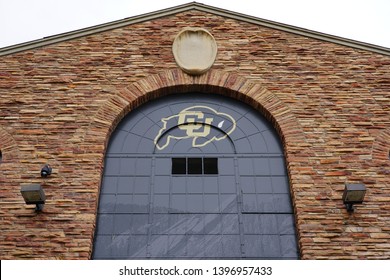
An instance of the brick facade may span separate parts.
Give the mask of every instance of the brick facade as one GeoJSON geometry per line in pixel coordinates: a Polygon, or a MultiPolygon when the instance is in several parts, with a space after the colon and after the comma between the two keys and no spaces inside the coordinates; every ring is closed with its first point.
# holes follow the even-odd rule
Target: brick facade
{"type": "Polygon", "coordinates": [[[0,148],[3,156],[0,166],[0,259],[88,259],[91,255],[101,175],[105,150],[109,138],[117,123],[131,110],[148,101],[164,95],[197,91],[230,96],[250,104],[274,124],[284,144],[297,226],[297,234],[302,259],[390,259],[390,56],[333,43],[197,10],[190,10],[133,24],[0,57],[0,148]],[[191,76],[178,69],[172,54],[172,42],[178,32],[188,26],[205,28],[213,34],[219,47],[217,57],[212,69],[200,76],[191,76]],[[31,206],[25,205],[20,193],[21,183],[41,183],[48,197],[42,214],[36,214],[31,206]],[[367,188],[366,200],[351,214],[347,212],[341,198],[345,182],[363,182],[367,188]],[[40,168],[47,162],[53,167],[53,175],[45,179],[40,177],[40,168]]]}

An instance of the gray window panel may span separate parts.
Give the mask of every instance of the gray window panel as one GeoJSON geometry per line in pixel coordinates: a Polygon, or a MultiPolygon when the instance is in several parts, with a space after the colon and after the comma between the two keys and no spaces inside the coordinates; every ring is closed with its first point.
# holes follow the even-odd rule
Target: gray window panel
{"type": "Polygon", "coordinates": [[[171,177],[169,176],[155,176],[154,181],[155,179],[154,186],[154,193],[157,194],[169,194],[170,192],[170,185],[171,177]]]}
{"type": "Polygon", "coordinates": [[[273,192],[276,193],[290,194],[289,185],[287,176],[283,176],[281,177],[272,177],[271,181],[272,179],[273,192]]]}
{"type": "Polygon", "coordinates": [[[230,195],[220,195],[220,209],[222,213],[237,213],[238,211],[237,199],[237,195],[232,195],[228,194],[230,195]]]}
{"type": "Polygon", "coordinates": [[[261,235],[268,234],[278,234],[278,222],[277,215],[275,214],[264,214],[260,215],[256,214],[244,214],[243,217],[243,225],[244,233],[247,234],[257,234],[261,235]]]}
{"type": "Polygon", "coordinates": [[[262,132],[262,134],[267,144],[268,150],[271,153],[279,153],[283,154],[283,149],[282,145],[278,136],[273,130],[274,129],[272,129],[262,132]]]}
{"type": "Polygon", "coordinates": [[[135,125],[144,119],[145,116],[141,113],[137,113],[138,110],[135,110],[134,114],[125,116],[123,120],[118,124],[117,129],[127,131],[131,131],[134,126],[135,125]]]}
{"type": "Polygon", "coordinates": [[[169,214],[169,233],[172,234],[186,234],[187,230],[187,215],[183,214],[169,214]]]}
{"type": "Polygon", "coordinates": [[[133,198],[133,210],[132,208],[133,213],[148,213],[149,211],[149,195],[134,195],[133,198]]]}
{"type": "Polygon", "coordinates": [[[262,252],[264,257],[267,258],[276,258],[280,256],[281,255],[280,240],[279,236],[277,235],[263,235],[262,238],[262,252]]]}
{"type": "Polygon", "coordinates": [[[171,173],[171,158],[156,158],[155,161],[155,174],[158,175],[167,175],[171,173]]]}
{"type": "Polygon", "coordinates": [[[150,253],[152,257],[166,257],[168,254],[168,235],[153,235],[151,239],[150,246],[150,253]]]}
{"type": "Polygon", "coordinates": [[[252,194],[243,194],[243,211],[246,212],[257,212],[258,210],[257,202],[256,197],[256,195],[252,194]]]}
{"type": "Polygon", "coordinates": [[[222,214],[222,233],[225,234],[239,234],[239,224],[238,215],[234,214],[222,214]]]}
{"type": "Polygon", "coordinates": [[[118,180],[118,184],[117,193],[120,194],[133,194],[134,190],[134,177],[118,177],[117,180],[118,180]]]}
{"type": "Polygon", "coordinates": [[[294,235],[295,233],[295,225],[294,218],[293,214],[278,214],[277,217],[279,233],[283,235],[294,235]]]}
{"type": "Polygon", "coordinates": [[[255,126],[258,131],[264,131],[269,129],[273,129],[269,122],[255,110],[247,110],[249,111],[245,114],[245,118],[251,120],[252,124],[255,126]]]}
{"type": "Polygon", "coordinates": [[[245,256],[253,258],[258,257],[263,255],[262,246],[262,236],[250,235],[244,235],[244,248],[245,256]]]}
{"type": "Polygon", "coordinates": [[[136,159],[132,158],[121,158],[120,161],[120,167],[119,174],[123,176],[130,175],[134,175],[135,171],[136,161],[136,159]]]}
{"type": "Polygon", "coordinates": [[[217,194],[218,192],[218,177],[214,176],[205,176],[207,177],[203,177],[203,181],[204,187],[203,189],[205,194],[217,194]]]}
{"type": "Polygon", "coordinates": [[[232,158],[219,158],[218,160],[219,170],[219,174],[222,175],[235,175],[234,159],[232,158]]]}
{"type": "Polygon", "coordinates": [[[257,133],[246,138],[249,140],[252,150],[253,153],[269,153],[269,151],[267,143],[265,142],[263,137],[261,133],[257,133]]]}
{"type": "Polygon", "coordinates": [[[233,141],[235,144],[235,146],[237,146],[236,142],[237,140],[245,138],[246,136],[245,132],[239,127],[236,126],[236,128],[229,136],[233,141]]]}
{"type": "Polygon", "coordinates": [[[238,159],[239,173],[241,175],[254,175],[253,164],[253,160],[250,158],[240,158],[238,159]]]}
{"type": "Polygon", "coordinates": [[[129,257],[138,258],[145,258],[147,255],[147,250],[148,236],[146,235],[134,235],[129,238],[130,243],[129,250],[129,257]]]}
{"type": "Polygon", "coordinates": [[[131,228],[130,230],[132,234],[138,234],[136,235],[143,234],[147,234],[149,226],[148,218],[148,214],[132,214],[132,218],[130,226],[131,228]]]}
{"type": "Polygon", "coordinates": [[[197,177],[193,176],[195,177],[186,177],[188,178],[187,183],[187,193],[197,194],[202,193],[203,193],[203,184],[202,177],[197,177]]]}
{"type": "Polygon", "coordinates": [[[128,132],[117,129],[111,136],[110,144],[108,145],[107,150],[107,154],[114,153],[120,153],[122,150],[123,144],[128,134],[128,132]]]}
{"type": "Polygon", "coordinates": [[[248,139],[244,138],[242,138],[240,139],[235,141],[235,144],[236,152],[240,154],[248,154],[253,153],[253,151],[250,143],[248,139]]]}
{"type": "Polygon", "coordinates": [[[106,194],[101,194],[100,196],[99,209],[99,213],[112,213],[115,211],[116,199],[116,195],[106,194]]]}
{"type": "Polygon", "coordinates": [[[152,161],[150,158],[138,158],[136,162],[136,175],[149,175],[149,177],[151,173],[152,161]]]}
{"type": "Polygon", "coordinates": [[[221,256],[221,257],[225,257],[228,256],[234,258],[240,258],[241,256],[241,247],[240,236],[238,235],[223,235],[222,238],[222,244],[223,252],[221,256]]]}
{"type": "Polygon", "coordinates": [[[220,193],[227,194],[236,194],[237,192],[236,184],[235,180],[235,176],[220,176],[219,179],[220,193]]]}
{"type": "Polygon", "coordinates": [[[116,194],[117,192],[117,185],[118,181],[116,180],[119,178],[115,177],[112,177],[104,176],[102,182],[102,186],[104,186],[104,188],[101,188],[101,194],[116,194]]]}
{"type": "Polygon", "coordinates": [[[298,248],[295,235],[291,234],[292,235],[281,235],[280,237],[280,241],[281,253],[282,257],[287,258],[298,258],[298,248]]]}
{"type": "Polygon", "coordinates": [[[95,238],[93,259],[94,258],[97,258],[102,259],[109,258],[111,253],[112,240],[111,235],[97,235],[95,238]]]}
{"type": "Polygon", "coordinates": [[[147,117],[154,121],[157,126],[162,127],[162,122],[160,121],[162,116],[169,116],[174,114],[169,108],[169,106],[165,105],[164,107],[164,105],[160,108],[154,108],[150,111],[145,111],[143,112],[147,112],[147,117]]]}
{"type": "Polygon", "coordinates": [[[283,158],[270,158],[269,161],[271,173],[273,175],[286,175],[286,169],[285,165],[284,160],[283,158]]]}
{"type": "Polygon", "coordinates": [[[179,213],[183,213],[187,212],[186,201],[186,195],[184,194],[175,194],[171,196],[171,202],[170,211],[173,212],[179,213]]]}
{"type": "Polygon", "coordinates": [[[187,212],[192,213],[199,213],[203,212],[203,197],[202,195],[192,194],[188,194],[186,197],[187,208],[187,212]]]}
{"type": "Polygon", "coordinates": [[[187,218],[187,225],[186,223],[187,229],[187,234],[203,234],[204,232],[204,215],[202,214],[189,214],[187,218]]]}
{"type": "Polygon", "coordinates": [[[132,215],[130,214],[122,214],[120,215],[113,215],[114,217],[114,228],[112,232],[117,235],[119,234],[124,235],[129,235],[131,234],[131,230],[132,215]]]}
{"type": "MultiPolygon", "coordinates": [[[[143,137],[151,140],[154,141],[154,139],[161,129],[161,124],[155,124],[150,127],[148,127],[143,135],[143,137]]],[[[154,144],[153,145],[154,147],[154,144]]]]}
{"type": "Polygon", "coordinates": [[[120,174],[121,160],[120,158],[106,158],[105,163],[104,174],[105,176],[110,175],[118,175],[120,174]]]}
{"type": "Polygon", "coordinates": [[[187,241],[188,237],[185,235],[169,235],[168,238],[168,248],[167,255],[171,257],[186,257],[187,255],[187,241]]]}
{"type": "Polygon", "coordinates": [[[278,206],[280,205],[275,205],[274,196],[275,195],[269,194],[258,194],[257,197],[257,211],[264,213],[270,213],[275,212],[276,209],[280,209],[278,206]]]}
{"type": "Polygon", "coordinates": [[[227,103],[223,102],[217,102],[213,104],[216,104],[216,109],[218,105],[218,107],[217,111],[226,113],[227,114],[234,118],[236,121],[243,117],[244,114],[246,114],[246,112],[243,112],[239,107],[238,109],[237,104],[234,104],[234,101],[228,100],[228,102],[227,103]]]}
{"type": "Polygon", "coordinates": [[[170,231],[169,219],[169,215],[167,214],[154,214],[153,217],[153,221],[151,225],[150,224],[152,234],[168,234],[170,231]]]}
{"type": "Polygon", "coordinates": [[[137,153],[144,154],[149,154],[153,153],[155,147],[154,146],[154,141],[150,139],[144,138],[142,138],[138,145],[139,145],[137,149],[137,153]]]}
{"type": "Polygon", "coordinates": [[[173,176],[172,179],[172,193],[175,194],[181,194],[186,193],[186,177],[179,177],[173,176]]]}
{"type": "Polygon", "coordinates": [[[262,176],[270,175],[271,171],[270,173],[269,159],[267,158],[255,158],[254,161],[254,174],[257,175],[264,175],[262,176]]]}
{"type": "Polygon", "coordinates": [[[98,235],[105,234],[111,234],[113,233],[114,223],[114,215],[110,214],[101,214],[100,213],[99,218],[97,225],[97,233],[98,235]]]}
{"type": "MultiPolygon", "coordinates": [[[[233,154],[235,153],[234,146],[230,139],[227,137],[223,139],[221,138],[224,136],[220,133],[215,136],[220,138],[217,138],[222,140],[211,142],[210,144],[214,144],[212,145],[215,146],[214,152],[212,153],[227,154],[233,154]]],[[[208,154],[205,152],[204,150],[204,154],[208,154]]],[[[209,144],[204,146],[207,147],[209,144]]]]}
{"type": "Polygon", "coordinates": [[[113,257],[119,257],[123,258],[127,256],[128,255],[129,241],[129,236],[125,235],[114,235],[112,239],[111,254],[109,254],[113,257]]]}
{"type": "Polygon", "coordinates": [[[205,246],[206,250],[205,251],[205,255],[209,257],[213,257],[215,258],[224,256],[223,255],[222,240],[222,236],[220,235],[206,235],[205,238],[205,246]]]}
{"type": "Polygon", "coordinates": [[[131,128],[131,132],[134,134],[142,136],[146,134],[146,133],[154,124],[149,118],[145,117],[141,119],[131,128]]]}
{"type": "Polygon", "coordinates": [[[129,133],[124,142],[121,150],[122,153],[138,153],[138,148],[140,143],[143,139],[143,138],[137,135],[129,133]]]}
{"type": "Polygon", "coordinates": [[[243,117],[236,121],[237,128],[238,127],[242,130],[246,132],[246,136],[248,132],[253,132],[258,130],[254,124],[253,124],[251,120],[245,117],[243,117]]]}
{"type": "Polygon", "coordinates": [[[202,235],[189,235],[187,241],[187,256],[189,257],[193,257],[200,258],[204,257],[205,251],[205,237],[202,235]]]}
{"type": "Polygon", "coordinates": [[[293,212],[290,195],[288,194],[274,194],[273,197],[275,210],[278,212],[291,213],[293,212]]]}
{"type": "Polygon", "coordinates": [[[240,185],[241,189],[244,194],[248,194],[250,193],[252,194],[256,192],[255,185],[255,177],[252,176],[246,177],[241,176],[240,179],[240,185]]]}
{"type": "Polygon", "coordinates": [[[221,234],[222,232],[222,216],[219,214],[205,214],[204,219],[204,233],[207,234],[221,234]]]}
{"type": "Polygon", "coordinates": [[[150,177],[135,177],[134,184],[134,194],[149,194],[150,192],[150,177]]]}
{"type": "Polygon", "coordinates": [[[267,194],[273,193],[273,190],[271,182],[271,178],[269,177],[257,177],[256,179],[255,177],[256,185],[256,193],[269,193],[267,194]]]}
{"type": "Polygon", "coordinates": [[[164,195],[156,194],[154,197],[153,209],[154,213],[168,213],[170,209],[169,208],[169,195],[163,194],[164,195]]]}
{"type": "Polygon", "coordinates": [[[133,195],[120,194],[122,195],[117,195],[115,211],[117,213],[129,213],[136,212],[135,206],[132,202],[133,198],[133,195]]]}

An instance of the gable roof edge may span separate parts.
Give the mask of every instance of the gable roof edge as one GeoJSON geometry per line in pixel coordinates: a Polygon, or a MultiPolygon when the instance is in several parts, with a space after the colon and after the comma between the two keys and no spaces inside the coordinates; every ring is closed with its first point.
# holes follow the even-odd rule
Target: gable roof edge
{"type": "Polygon", "coordinates": [[[390,56],[390,48],[380,46],[327,34],[298,27],[293,26],[259,18],[223,9],[210,6],[196,2],[193,2],[181,5],[156,11],[123,19],[98,25],[77,30],[46,37],[36,40],[31,41],[2,48],[0,48],[0,56],[4,56],[53,44],[103,32],[127,26],[133,24],[139,23],[191,10],[196,10],[217,15],[228,18],[270,28],[298,35],[323,41],[337,44],[353,48],[372,52],[390,56]]]}

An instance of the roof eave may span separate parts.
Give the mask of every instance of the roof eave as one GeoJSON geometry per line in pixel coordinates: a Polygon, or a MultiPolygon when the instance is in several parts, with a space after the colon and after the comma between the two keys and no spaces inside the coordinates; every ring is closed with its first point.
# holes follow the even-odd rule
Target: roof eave
{"type": "Polygon", "coordinates": [[[191,10],[196,10],[217,15],[228,18],[270,28],[303,36],[354,48],[390,56],[390,49],[388,48],[366,43],[340,37],[293,26],[262,19],[256,17],[243,14],[194,2],[189,3],[153,12],[123,19],[103,24],[60,34],[47,37],[40,39],[6,47],[0,49],[0,56],[3,56],[42,47],[57,43],[62,42],[119,28],[134,24],[152,20],[191,10]]]}

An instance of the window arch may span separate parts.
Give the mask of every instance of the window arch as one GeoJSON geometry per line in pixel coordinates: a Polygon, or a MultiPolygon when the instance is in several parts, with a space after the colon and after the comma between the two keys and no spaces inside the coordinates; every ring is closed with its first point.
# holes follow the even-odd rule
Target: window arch
{"type": "Polygon", "coordinates": [[[175,95],[158,99],[136,109],[121,121],[111,138],[107,151],[98,212],[98,219],[94,245],[93,258],[100,259],[163,258],[233,258],[278,259],[298,257],[294,220],[282,145],[272,126],[260,115],[248,106],[230,98],[194,93],[195,94],[175,95]],[[191,161],[203,166],[206,158],[217,159],[217,174],[207,174],[203,172],[172,174],[173,161],[179,158],[184,159],[187,165],[191,161]]]}

